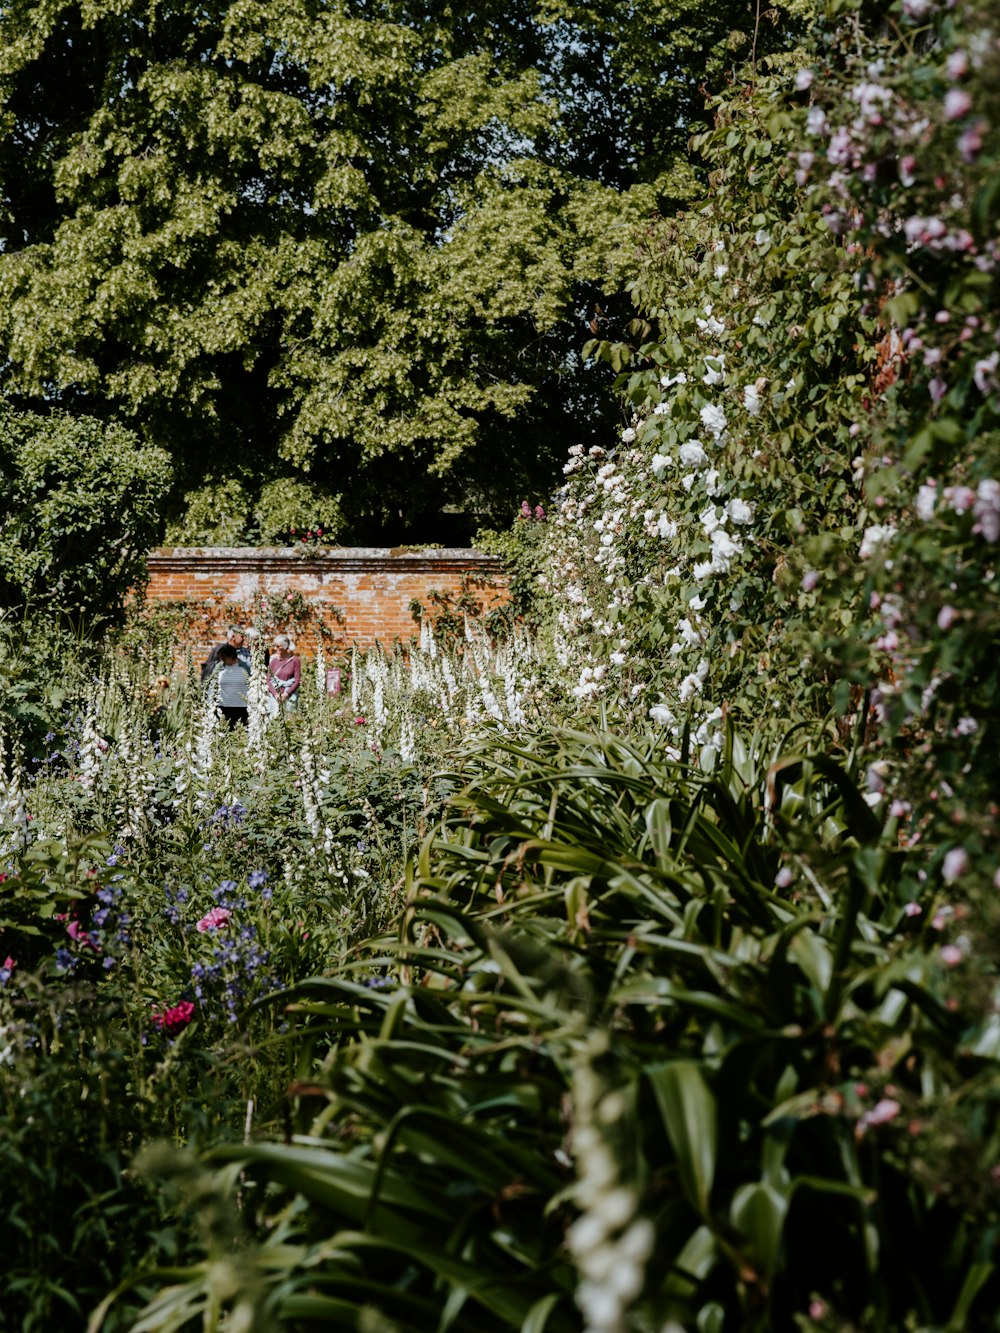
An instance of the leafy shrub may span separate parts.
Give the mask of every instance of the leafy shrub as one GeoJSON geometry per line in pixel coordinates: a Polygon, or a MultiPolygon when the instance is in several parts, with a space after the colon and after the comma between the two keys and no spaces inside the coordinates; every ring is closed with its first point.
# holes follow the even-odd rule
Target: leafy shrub
{"type": "MultiPolygon", "coordinates": [[[[780,1331],[798,1326],[995,1328],[996,1276],[987,1256],[1000,1224],[994,1185],[1000,1049],[976,997],[993,964],[950,944],[941,878],[897,845],[895,821],[877,817],[849,774],[819,754],[763,753],[731,736],[717,773],[708,778],[672,766],[655,743],[571,732],[483,751],[478,776],[410,864],[409,906],[398,933],[360,949],[349,968],[299,984],[288,997],[314,1058],[293,1087],[302,1133],[291,1141],[219,1149],[210,1155],[259,1182],[249,1196],[270,1220],[252,1266],[279,1321],[358,1324],[369,1305],[399,1328],[416,1330],[447,1317],[457,1329],[575,1328],[574,1300],[593,1329],[616,1328],[632,1304],[637,1325],[780,1331]],[[269,1207],[263,1181],[282,1189],[269,1207]]],[[[203,1268],[148,1307],[185,1324],[203,1299],[203,1268]]]]}
{"type": "Polygon", "coordinates": [[[21,617],[62,615],[93,632],[121,618],[129,591],[142,581],[146,553],[160,530],[162,502],[171,482],[171,465],[165,451],[141,444],[121,426],[55,413],[45,416],[2,409],[0,422],[0,602],[21,617]]]}

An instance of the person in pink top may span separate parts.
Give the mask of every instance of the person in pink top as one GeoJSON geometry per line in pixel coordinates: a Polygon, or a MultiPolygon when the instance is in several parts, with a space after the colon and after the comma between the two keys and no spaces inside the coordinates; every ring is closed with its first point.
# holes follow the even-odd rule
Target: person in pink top
{"type": "Polygon", "coordinates": [[[285,634],[276,635],[274,642],[275,652],[270,658],[268,668],[269,708],[273,716],[283,709],[291,712],[296,706],[301,673],[301,664],[294,645],[285,634]]]}

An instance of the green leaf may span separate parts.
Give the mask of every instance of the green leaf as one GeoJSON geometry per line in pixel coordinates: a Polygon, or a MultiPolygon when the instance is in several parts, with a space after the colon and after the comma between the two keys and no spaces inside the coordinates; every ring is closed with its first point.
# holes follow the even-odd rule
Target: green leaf
{"type": "Polygon", "coordinates": [[[708,1216],[716,1163],[716,1106],[714,1097],[704,1078],[701,1066],[690,1061],[677,1061],[647,1069],[646,1076],[653,1090],[668,1137],[672,1146],[686,1192],[703,1216],[708,1216]]]}

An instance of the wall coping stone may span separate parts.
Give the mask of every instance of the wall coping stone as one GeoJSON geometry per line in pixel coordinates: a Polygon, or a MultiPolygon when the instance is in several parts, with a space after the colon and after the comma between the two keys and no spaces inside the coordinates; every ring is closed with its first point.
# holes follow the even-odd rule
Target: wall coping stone
{"type": "Polygon", "coordinates": [[[194,564],[213,571],[266,572],[294,569],[304,572],[329,574],[382,571],[481,572],[495,576],[502,573],[502,562],[499,557],[467,548],[414,549],[404,546],[396,548],[338,547],[292,547],[190,547],[156,548],[147,555],[148,572],[189,571],[194,564]]]}

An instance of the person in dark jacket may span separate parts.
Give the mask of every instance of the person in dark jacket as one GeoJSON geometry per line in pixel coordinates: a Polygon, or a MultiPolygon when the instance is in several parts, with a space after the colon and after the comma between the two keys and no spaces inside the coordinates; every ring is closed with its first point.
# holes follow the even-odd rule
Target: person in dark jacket
{"type": "Polygon", "coordinates": [[[211,678],[220,660],[219,655],[221,649],[227,644],[232,646],[236,652],[237,658],[237,663],[249,676],[251,671],[251,663],[250,652],[245,643],[246,638],[244,630],[238,626],[230,626],[224,643],[217,644],[212,650],[201,667],[200,678],[203,685],[207,684],[211,678]]]}

